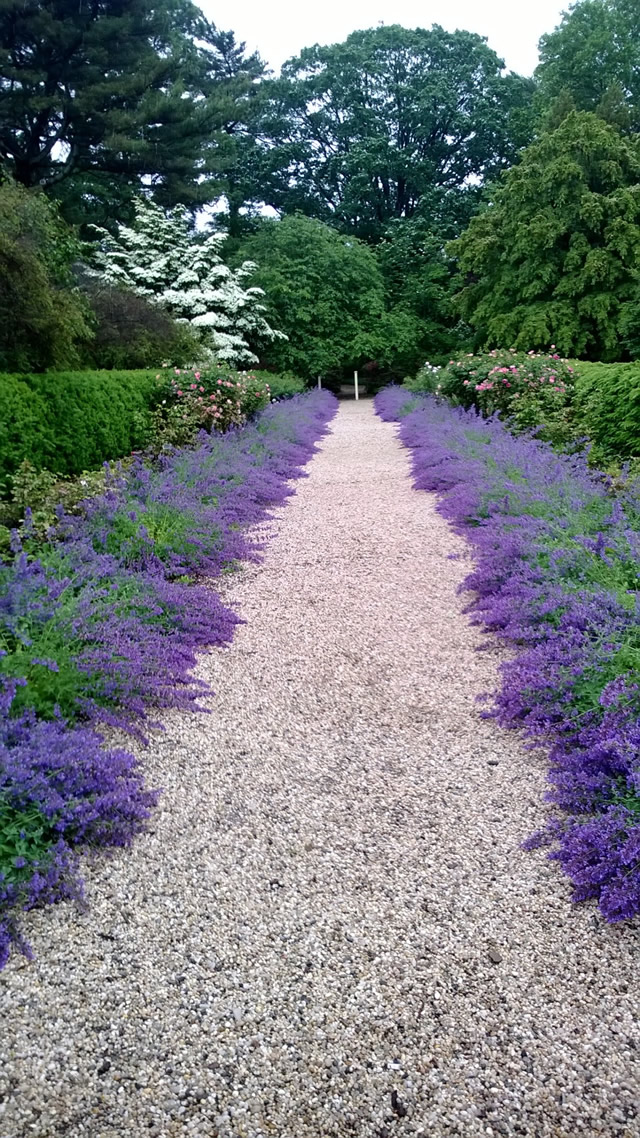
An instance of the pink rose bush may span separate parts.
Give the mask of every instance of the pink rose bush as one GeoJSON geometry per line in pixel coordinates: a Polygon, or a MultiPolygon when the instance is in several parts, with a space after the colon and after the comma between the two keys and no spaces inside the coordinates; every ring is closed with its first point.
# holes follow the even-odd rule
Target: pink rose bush
{"type": "Polygon", "coordinates": [[[406,384],[411,390],[431,392],[467,409],[474,407],[485,417],[497,413],[517,432],[535,429],[541,438],[561,446],[569,442],[572,436],[572,411],[576,374],[573,364],[557,355],[553,345],[548,353],[496,349],[482,354],[465,356],[438,370],[437,386],[434,382],[433,368],[422,369],[414,381],[406,384]]]}

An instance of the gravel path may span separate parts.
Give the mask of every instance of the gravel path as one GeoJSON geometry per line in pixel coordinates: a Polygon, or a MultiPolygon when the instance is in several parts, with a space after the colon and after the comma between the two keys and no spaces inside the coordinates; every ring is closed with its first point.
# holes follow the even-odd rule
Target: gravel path
{"type": "Polygon", "coordinates": [[[638,1136],[640,1124],[634,1110],[640,1043],[637,988],[638,925],[607,927],[591,906],[571,907],[568,883],[542,852],[522,853],[518,843],[541,822],[544,763],[479,716],[473,697],[494,684],[498,653],[474,651],[481,635],[467,625],[456,590],[466,565],[447,556],[466,549],[434,511],[432,498],[410,489],[407,455],[367,402],[345,405],[295,497],[279,515],[264,564],[249,567],[230,582],[227,595],[247,619],[231,647],[203,658],[201,670],[217,691],[210,716],[166,715],[166,730],[143,755],[151,784],[167,788],[149,836],[89,873],[90,911],[81,916],[68,904],[31,916],[26,925],[38,957],[32,966],[15,957],[0,978],[0,1138],[109,1138],[192,1135],[225,1138],[403,1138],[410,1135],[638,1136]]]}

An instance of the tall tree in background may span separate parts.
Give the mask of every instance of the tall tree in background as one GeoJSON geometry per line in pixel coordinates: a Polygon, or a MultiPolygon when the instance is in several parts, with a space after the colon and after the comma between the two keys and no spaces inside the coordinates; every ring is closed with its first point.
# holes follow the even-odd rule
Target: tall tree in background
{"type": "Polygon", "coordinates": [[[285,213],[301,210],[368,239],[378,239],[392,219],[414,216],[424,199],[437,208],[435,197],[463,191],[468,184],[489,178],[514,161],[519,148],[530,140],[532,83],[513,74],[503,75],[503,64],[480,36],[462,31],[450,33],[438,28],[409,30],[396,25],[352,33],[343,44],[310,47],[284,65],[281,78],[262,84],[263,111],[260,126],[262,145],[262,196],[268,204],[285,213]]]}
{"type": "Polygon", "coordinates": [[[189,0],[50,0],[0,0],[0,164],[15,180],[28,187],[40,186],[49,190],[65,182],[59,194],[68,216],[82,219],[83,202],[95,211],[95,201],[105,197],[107,214],[128,201],[144,179],[157,199],[167,205],[182,201],[190,206],[217,195],[229,157],[229,141],[242,115],[240,104],[263,67],[255,55],[245,61],[242,47],[235,44],[231,33],[220,33],[189,0]]]}
{"type": "Polygon", "coordinates": [[[597,112],[608,121],[634,132],[640,131],[640,5],[637,0],[581,0],[570,8],[554,31],[542,37],[539,45],[540,63],[536,71],[542,105],[548,106],[557,100],[573,104],[575,109],[597,112]]]}
{"type": "Polygon", "coordinates": [[[264,219],[254,234],[245,240],[236,256],[257,262],[255,280],[264,290],[267,317],[287,334],[287,340],[275,340],[264,348],[264,361],[275,370],[292,370],[306,379],[314,379],[319,375],[335,379],[354,368],[366,366],[365,374],[376,376],[393,364],[400,367],[399,379],[422,362],[415,319],[406,310],[390,311],[386,305],[384,284],[374,250],[356,238],[341,234],[321,221],[298,214],[279,220],[264,219]]]}
{"type": "Polygon", "coordinates": [[[546,134],[524,152],[521,162],[508,173],[483,210],[449,250],[458,257],[462,287],[455,299],[460,313],[475,328],[479,343],[525,349],[546,348],[554,342],[565,355],[604,360],[622,358],[625,338],[630,351],[640,330],[640,156],[636,141],[626,139],[594,113],[573,111],[554,132],[546,134]]]}

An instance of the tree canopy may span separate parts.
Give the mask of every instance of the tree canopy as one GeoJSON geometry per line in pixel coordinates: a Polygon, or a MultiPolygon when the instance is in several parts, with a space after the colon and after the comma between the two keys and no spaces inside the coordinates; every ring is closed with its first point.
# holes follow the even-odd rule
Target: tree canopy
{"type": "Polygon", "coordinates": [[[0,163],[5,171],[25,186],[51,187],[68,180],[61,196],[73,219],[82,214],[82,201],[104,194],[126,200],[146,178],[158,200],[168,205],[181,201],[191,204],[217,196],[233,151],[233,135],[240,130],[243,103],[263,67],[256,56],[245,58],[242,45],[236,45],[232,33],[220,33],[190,0],[116,0],[79,3],[73,0],[4,0],[0,6],[0,163]]]}
{"type": "Polygon", "coordinates": [[[281,78],[261,84],[260,136],[262,143],[260,192],[267,203],[283,213],[302,211],[366,238],[378,238],[393,218],[412,217],[426,198],[431,209],[435,195],[462,189],[471,179],[483,181],[514,161],[519,147],[529,141],[532,83],[513,74],[504,75],[502,62],[481,37],[464,31],[450,33],[439,27],[411,30],[395,25],[354,32],[342,44],[310,47],[284,65],[281,78]]]}
{"type": "Polygon", "coordinates": [[[540,63],[536,71],[542,104],[549,104],[552,100],[569,97],[575,109],[599,112],[606,118],[636,132],[640,131],[640,6],[636,0],[581,0],[565,12],[559,25],[554,31],[542,37],[539,45],[540,63]]]}
{"type": "Polygon", "coordinates": [[[557,129],[530,146],[465,232],[449,249],[458,257],[462,286],[455,299],[459,310],[475,329],[480,343],[529,349],[549,346],[553,341],[564,354],[607,360],[620,358],[620,339],[636,318],[640,275],[640,159],[636,144],[622,138],[617,130],[590,112],[571,112],[557,129]]]}
{"type": "Polygon", "coordinates": [[[278,220],[264,221],[256,233],[243,243],[239,254],[257,262],[256,279],[264,290],[267,314],[288,336],[287,341],[275,341],[264,350],[264,360],[276,370],[292,370],[304,378],[339,378],[343,373],[366,364],[376,373],[404,355],[409,357],[407,368],[416,363],[416,329],[414,317],[405,312],[391,312],[386,309],[384,283],[374,251],[356,238],[341,234],[322,222],[298,214],[278,220]]]}

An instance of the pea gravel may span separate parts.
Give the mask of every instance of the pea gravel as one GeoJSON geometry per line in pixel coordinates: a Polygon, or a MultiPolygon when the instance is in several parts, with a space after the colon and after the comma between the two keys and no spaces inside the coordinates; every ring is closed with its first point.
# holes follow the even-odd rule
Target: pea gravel
{"type": "Polygon", "coordinates": [[[222,1138],[292,1138],[516,1135],[557,1138],[591,1135],[638,1136],[638,925],[606,926],[592,906],[571,907],[568,883],[543,852],[523,853],[519,842],[543,821],[544,761],[481,717],[474,696],[494,685],[499,652],[468,624],[455,589],[466,571],[467,548],[435,513],[432,497],[411,490],[407,455],[367,402],[345,404],[291,504],[277,515],[264,562],[230,579],[225,594],[247,620],[231,646],[202,658],[201,671],[217,692],[209,716],[170,714],[143,757],[150,784],[166,787],[151,829],[131,850],[88,870],[89,911],[81,915],[69,903],[26,918],[36,962],[14,957],[0,979],[0,1138],[218,1136],[222,1138]]]}

